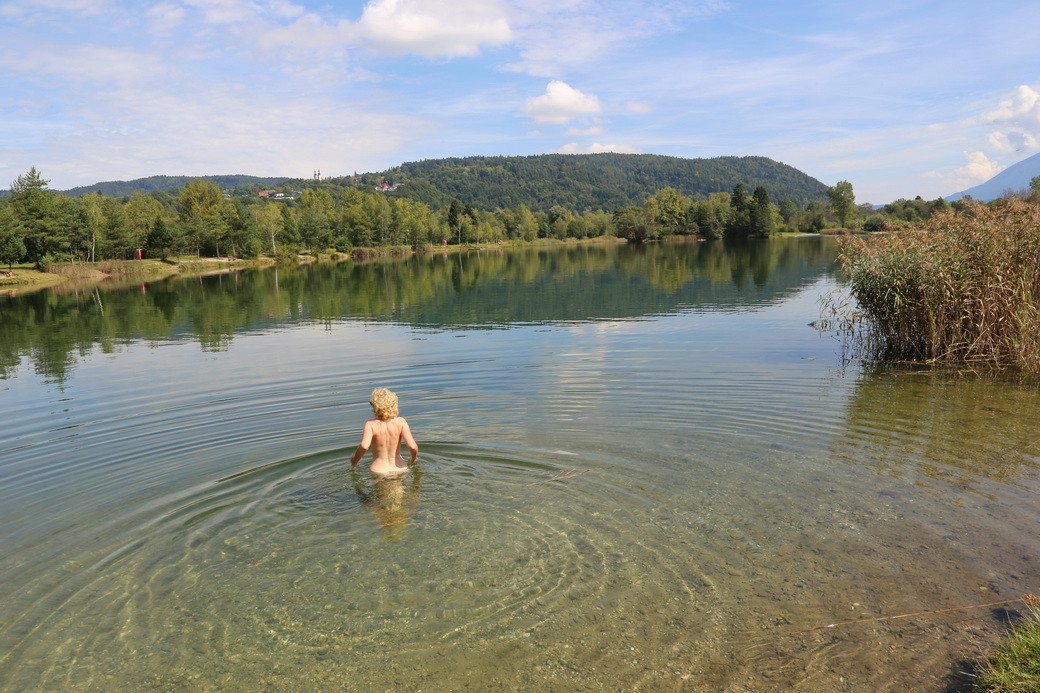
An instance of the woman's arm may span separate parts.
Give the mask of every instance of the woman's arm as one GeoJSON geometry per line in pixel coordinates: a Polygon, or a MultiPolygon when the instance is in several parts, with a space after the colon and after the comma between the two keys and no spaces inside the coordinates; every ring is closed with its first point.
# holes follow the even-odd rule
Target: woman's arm
{"type": "Polygon", "coordinates": [[[352,467],[356,467],[359,462],[371,445],[373,434],[371,423],[371,421],[366,421],[363,431],[361,442],[355,451],[351,459],[351,463],[352,467]]]}
{"type": "Polygon", "coordinates": [[[419,449],[417,444],[413,437],[408,424],[406,420],[402,418],[402,432],[401,430],[402,437],[410,452],[410,456],[409,465],[416,461],[419,449]]]}

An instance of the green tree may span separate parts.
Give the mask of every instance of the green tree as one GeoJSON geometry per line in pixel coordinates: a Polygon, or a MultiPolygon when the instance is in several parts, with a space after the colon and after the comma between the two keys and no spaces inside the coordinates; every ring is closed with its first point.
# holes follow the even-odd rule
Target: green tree
{"type": "Polygon", "coordinates": [[[573,217],[568,221],[567,228],[567,236],[573,238],[588,238],[588,226],[585,220],[580,217],[573,217]]]}
{"type": "Polygon", "coordinates": [[[153,225],[156,217],[163,213],[163,206],[154,198],[144,194],[139,191],[134,191],[126,202],[125,206],[127,221],[132,246],[135,248],[144,246],[145,240],[153,225]]]}
{"type": "Polygon", "coordinates": [[[98,245],[103,236],[105,223],[104,198],[98,193],[91,193],[80,198],[81,233],[70,239],[72,253],[88,262],[96,261],[98,245]]]}
{"type": "Polygon", "coordinates": [[[629,206],[616,209],[613,215],[613,220],[617,235],[634,242],[640,242],[646,239],[652,232],[647,220],[645,207],[629,206]]]}
{"type": "Polygon", "coordinates": [[[749,208],[749,234],[758,237],[767,237],[776,232],[776,224],[774,207],[770,202],[768,194],[763,186],[758,186],[754,190],[749,208]]]}
{"type": "Polygon", "coordinates": [[[788,198],[784,198],[780,203],[779,208],[779,212],[784,225],[791,229],[798,215],[799,211],[798,206],[788,198]]]}
{"type": "Polygon", "coordinates": [[[389,241],[391,226],[393,219],[391,207],[385,195],[378,194],[368,196],[365,201],[365,208],[370,220],[376,242],[380,245],[386,245],[389,241]]]}
{"type": "Polygon", "coordinates": [[[569,223],[573,216],[569,210],[561,205],[553,205],[548,212],[552,237],[562,240],[567,237],[569,223]]]}
{"type": "Polygon", "coordinates": [[[731,196],[723,192],[712,193],[706,200],[695,203],[692,214],[700,236],[706,239],[718,239],[722,237],[730,225],[730,219],[732,215],[731,196]]]}
{"type": "Polygon", "coordinates": [[[429,232],[430,209],[423,203],[407,199],[396,199],[393,203],[394,230],[393,237],[393,244],[399,244],[404,243],[417,250],[427,245],[430,239],[429,232]]]}
{"type": "Polygon", "coordinates": [[[281,204],[282,230],[276,237],[277,242],[280,247],[279,253],[282,255],[293,255],[297,253],[300,248],[301,239],[296,218],[291,209],[286,204],[281,204]]]}
{"type": "Polygon", "coordinates": [[[457,199],[452,199],[451,203],[448,210],[447,219],[448,225],[452,232],[458,234],[458,242],[461,243],[461,205],[457,199]]]}
{"type": "Polygon", "coordinates": [[[835,186],[828,188],[827,192],[832,210],[842,227],[845,228],[853,216],[855,209],[855,199],[852,184],[847,181],[840,181],[835,186]]]}
{"type": "Polygon", "coordinates": [[[347,205],[340,214],[340,225],[352,245],[356,247],[372,247],[374,236],[371,220],[362,202],[358,202],[347,205]]]}
{"type": "Polygon", "coordinates": [[[614,230],[612,216],[604,211],[597,211],[586,214],[584,219],[590,236],[596,237],[614,235],[614,230]]]}
{"type": "Polygon", "coordinates": [[[751,222],[750,217],[750,202],[746,195],[745,187],[741,182],[735,185],[730,197],[730,207],[731,207],[727,229],[727,233],[733,236],[742,237],[749,235],[751,222]]]}
{"type": "Polygon", "coordinates": [[[25,258],[41,269],[48,260],[67,251],[68,247],[68,237],[63,235],[54,193],[47,188],[48,183],[35,168],[31,167],[27,173],[17,177],[10,187],[12,208],[25,230],[23,240],[26,249],[25,258]]]}
{"type": "Polygon", "coordinates": [[[276,255],[278,250],[276,236],[281,232],[283,227],[282,216],[279,207],[284,208],[284,205],[277,205],[266,201],[263,205],[253,210],[258,225],[259,231],[263,239],[265,246],[272,255],[276,255]]]}
{"type": "Polygon", "coordinates": [[[226,201],[225,207],[232,213],[226,215],[228,229],[226,239],[229,245],[231,256],[240,256],[246,258],[255,258],[260,254],[262,247],[260,228],[256,218],[239,198],[231,202],[226,201]]]}
{"type": "Polygon", "coordinates": [[[21,261],[25,254],[26,250],[23,240],[24,228],[12,209],[7,204],[0,204],[0,263],[8,264],[10,270],[13,264],[21,261]]]}
{"type": "Polygon", "coordinates": [[[139,247],[139,243],[133,232],[127,213],[126,206],[120,204],[111,198],[103,198],[102,209],[104,217],[100,247],[100,256],[104,259],[128,259],[132,257],[134,249],[139,247]]]}
{"type": "Polygon", "coordinates": [[[660,190],[647,200],[646,207],[649,219],[658,229],[660,233],[673,235],[688,233],[688,227],[686,223],[688,216],[687,212],[692,203],[690,199],[673,188],[667,187],[660,190]]]}
{"type": "Polygon", "coordinates": [[[299,232],[304,244],[313,251],[320,251],[329,248],[332,242],[332,216],[334,209],[334,203],[328,191],[323,189],[308,189],[301,192],[300,201],[299,232]]]}
{"type": "Polygon", "coordinates": [[[799,216],[798,229],[803,232],[810,233],[817,233],[826,227],[826,206],[823,202],[817,201],[813,201],[808,204],[804,212],[799,216]]]}
{"type": "Polygon", "coordinates": [[[196,179],[186,183],[181,192],[179,199],[181,210],[179,222],[189,243],[198,257],[202,250],[216,250],[220,240],[227,232],[227,223],[223,214],[223,197],[215,182],[196,179]]]}
{"type": "Polygon", "coordinates": [[[152,254],[158,253],[163,261],[167,260],[170,249],[173,244],[173,236],[163,218],[157,215],[145,239],[145,248],[152,254]]]}

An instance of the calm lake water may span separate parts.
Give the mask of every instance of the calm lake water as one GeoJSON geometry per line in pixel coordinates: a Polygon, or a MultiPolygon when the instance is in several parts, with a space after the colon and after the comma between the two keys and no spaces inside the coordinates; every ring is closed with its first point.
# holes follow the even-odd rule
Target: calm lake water
{"type": "Polygon", "coordinates": [[[0,298],[0,391],[6,403],[0,435],[0,690],[799,690],[803,691],[958,690],[969,661],[997,639],[1014,604],[794,633],[836,622],[1009,600],[1040,590],[1036,547],[1040,514],[1040,405],[1036,388],[997,377],[850,361],[840,340],[819,325],[821,296],[841,290],[830,239],[802,237],[729,247],[719,243],[474,252],[362,264],[322,265],[0,298]],[[395,389],[421,447],[420,464],[403,482],[377,482],[349,464],[374,385],[395,389]]]}

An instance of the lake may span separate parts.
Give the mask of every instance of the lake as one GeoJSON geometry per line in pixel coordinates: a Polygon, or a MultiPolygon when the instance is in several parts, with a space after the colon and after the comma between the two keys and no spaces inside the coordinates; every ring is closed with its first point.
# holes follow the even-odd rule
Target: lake
{"type": "Polygon", "coordinates": [[[865,362],[820,319],[822,297],[843,295],[833,240],[813,237],[740,244],[704,243],[478,250],[371,262],[282,267],[143,284],[74,288],[0,298],[0,390],[6,404],[0,435],[0,690],[759,690],[962,690],[971,660],[996,641],[1021,602],[799,632],[839,622],[1014,600],[1040,589],[1036,549],[1040,516],[1040,406],[1036,388],[1004,376],[865,362]],[[419,464],[405,480],[378,481],[349,465],[375,385],[394,389],[421,447],[419,464]]]}

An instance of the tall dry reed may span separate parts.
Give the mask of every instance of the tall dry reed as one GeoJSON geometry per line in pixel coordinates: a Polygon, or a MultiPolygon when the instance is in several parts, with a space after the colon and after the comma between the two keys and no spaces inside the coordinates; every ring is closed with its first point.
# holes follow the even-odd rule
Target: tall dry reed
{"type": "Polygon", "coordinates": [[[842,262],[850,278],[852,292],[874,337],[886,356],[969,362],[986,362],[997,366],[1016,365],[1033,374],[1040,374],[1040,204],[1008,199],[988,206],[977,204],[962,212],[942,211],[920,226],[892,230],[887,234],[867,238],[845,237],[842,241],[842,262]]]}

